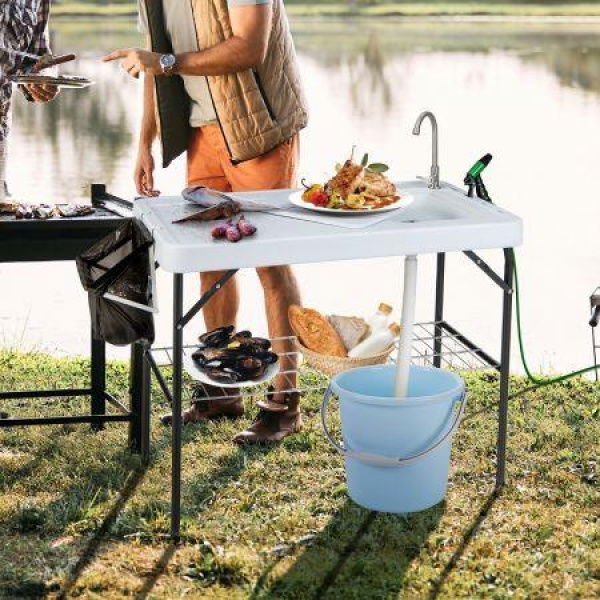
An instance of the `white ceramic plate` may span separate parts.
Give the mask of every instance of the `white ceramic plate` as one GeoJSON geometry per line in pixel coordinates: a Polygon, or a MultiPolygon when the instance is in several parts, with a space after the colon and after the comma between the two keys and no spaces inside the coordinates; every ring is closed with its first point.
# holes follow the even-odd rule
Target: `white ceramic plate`
{"type": "Polygon", "coordinates": [[[70,76],[51,76],[36,74],[23,74],[14,76],[10,79],[18,84],[29,84],[52,85],[61,88],[81,89],[93,85],[94,82],[85,78],[70,76]]]}
{"type": "Polygon", "coordinates": [[[280,369],[279,361],[269,366],[262,377],[258,379],[239,382],[228,384],[217,381],[207,376],[198,366],[192,358],[192,354],[195,352],[195,348],[184,348],[183,355],[183,365],[188,374],[195,380],[205,384],[228,389],[233,388],[247,388],[263,384],[273,379],[278,373],[280,369]]]}
{"type": "Polygon", "coordinates": [[[368,209],[336,209],[324,207],[319,207],[303,200],[302,196],[305,190],[298,190],[291,193],[289,197],[290,203],[298,207],[317,212],[339,215],[364,215],[380,213],[405,208],[413,202],[414,198],[411,194],[406,193],[402,193],[399,200],[392,204],[380,208],[368,209]]]}

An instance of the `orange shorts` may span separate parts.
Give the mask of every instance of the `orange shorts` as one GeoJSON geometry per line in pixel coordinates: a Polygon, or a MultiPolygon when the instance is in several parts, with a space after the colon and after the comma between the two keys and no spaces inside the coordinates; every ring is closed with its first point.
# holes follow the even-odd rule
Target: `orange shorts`
{"type": "Polygon", "coordinates": [[[200,185],[225,192],[232,191],[250,191],[267,189],[295,188],[299,154],[299,142],[297,134],[264,155],[238,164],[233,164],[230,160],[224,139],[218,124],[211,124],[203,127],[194,129],[188,150],[187,167],[188,185],[200,185]]]}

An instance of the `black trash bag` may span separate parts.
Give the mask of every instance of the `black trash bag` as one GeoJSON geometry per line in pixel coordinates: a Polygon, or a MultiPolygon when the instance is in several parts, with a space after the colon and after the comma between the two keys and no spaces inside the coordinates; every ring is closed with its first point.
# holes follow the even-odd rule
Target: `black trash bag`
{"type": "Polygon", "coordinates": [[[92,324],[93,336],[114,345],[127,345],[144,340],[152,344],[154,340],[154,261],[152,237],[146,228],[135,220],[131,220],[101,240],[76,259],[80,279],[84,288],[88,293],[92,324]]]}

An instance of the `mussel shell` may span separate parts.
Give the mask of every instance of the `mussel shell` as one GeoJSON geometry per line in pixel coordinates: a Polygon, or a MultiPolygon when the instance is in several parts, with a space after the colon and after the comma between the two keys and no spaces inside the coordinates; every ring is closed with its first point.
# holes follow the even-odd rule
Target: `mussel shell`
{"type": "Polygon", "coordinates": [[[259,359],[267,365],[269,365],[277,363],[280,357],[275,353],[271,351],[264,351],[262,352],[258,352],[255,354],[253,354],[254,357],[259,359]]]}
{"type": "Polygon", "coordinates": [[[246,338],[239,340],[241,345],[247,352],[251,352],[253,355],[257,353],[267,351],[271,348],[271,344],[270,340],[264,338],[254,337],[246,338]]]}
{"type": "Polygon", "coordinates": [[[205,374],[213,380],[217,382],[224,383],[237,383],[243,379],[240,374],[232,369],[228,368],[222,369],[204,369],[205,374]]]}
{"type": "Polygon", "coordinates": [[[221,359],[226,360],[235,359],[239,357],[238,353],[235,349],[219,348],[201,347],[192,354],[192,359],[202,365],[208,361],[221,359]]]}
{"type": "Polygon", "coordinates": [[[199,336],[199,341],[203,346],[211,348],[219,348],[227,345],[230,341],[235,327],[231,325],[230,326],[222,327],[216,329],[205,333],[199,336]]]}
{"type": "Polygon", "coordinates": [[[235,368],[237,364],[238,359],[235,357],[221,357],[208,360],[204,361],[201,365],[201,369],[218,369],[235,368]]]}
{"type": "Polygon", "coordinates": [[[255,357],[248,356],[239,360],[233,368],[243,379],[248,380],[257,379],[264,375],[267,365],[265,362],[255,357]]]}
{"type": "Polygon", "coordinates": [[[247,330],[241,330],[243,331],[236,332],[233,336],[231,341],[240,341],[244,339],[252,338],[252,334],[251,331],[247,330]]]}

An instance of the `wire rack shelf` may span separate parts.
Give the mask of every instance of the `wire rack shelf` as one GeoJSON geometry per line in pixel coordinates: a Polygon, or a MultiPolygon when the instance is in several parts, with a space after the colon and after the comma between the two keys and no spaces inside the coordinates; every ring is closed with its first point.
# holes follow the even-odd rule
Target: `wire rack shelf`
{"type": "MultiPolygon", "coordinates": [[[[498,363],[454,328],[444,321],[415,323],[411,362],[419,366],[439,366],[447,369],[461,371],[471,371],[498,368],[498,363]]],[[[324,391],[328,383],[327,377],[305,364],[301,353],[295,350],[279,353],[281,363],[295,365],[293,368],[282,370],[277,374],[279,390],[287,393],[298,392],[304,394],[324,391]]],[[[173,361],[173,347],[157,347],[148,351],[155,371],[159,371],[164,384],[169,380],[173,361]]],[[[268,385],[263,383],[249,388],[241,388],[235,393],[228,388],[220,388],[221,393],[216,395],[213,389],[210,397],[214,400],[226,400],[241,396],[251,397],[264,395],[268,385]]],[[[207,396],[207,387],[201,382],[193,379],[186,374],[183,389],[183,399],[189,401],[207,396]]],[[[272,338],[273,344],[294,345],[295,337],[272,338]]],[[[185,345],[184,352],[196,350],[196,345],[185,345]]],[[[394,352],[389,361],[395,362],[394,352]]]]}

